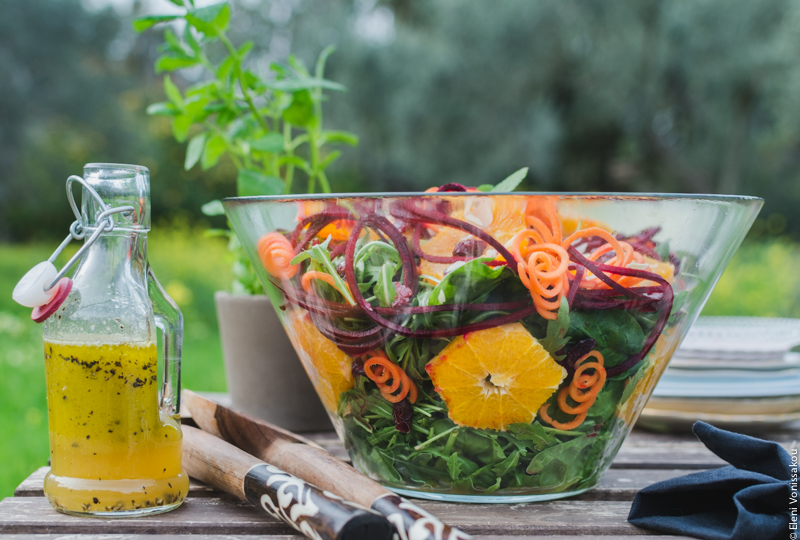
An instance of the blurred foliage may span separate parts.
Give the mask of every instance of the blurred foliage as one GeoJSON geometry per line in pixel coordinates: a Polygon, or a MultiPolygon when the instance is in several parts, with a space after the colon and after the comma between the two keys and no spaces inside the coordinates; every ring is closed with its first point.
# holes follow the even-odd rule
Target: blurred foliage
{"type": "MultiPolygon", "coordinates": [[[[338,47],[328,64],[328,76],[350,89],[328,97],[325,122],[358,135],[362,144],[330,167],[333,190],[415,190],[452,181],[474,185],[494,182],[521,166],[530,166],[529,190],[668,191],[754,194],[765,198],[763,230],[775,234],[800,232],[800,221],[788,219],[800,202],[800,131],[796,127],[800,115],[799,0],[707,0],[699,3],[676,0],[517,0],[466,2],[445,0],[237,0],[232,11],[229,34],[233,43],[255,42],[244,67],[266,78],[271,64],[295,53],[309,65],[328,44],[338,47]]],[[[78,0],[0,0],[0,65],[8,75],[0,84],[0,237],[14,240],[65,231],[69,218],[61,181],[87,161],[140,162],[152,168],[154,216],[183,212],[198,220],[203,201],[234,193],[235,168],[227,158],[211,171],[182,172],[185,150],[171,140],[169,123],[145,115],[146,104],[165,99],[152,67],[158,54],[159,32],[134,35],[129,20],[142,9],[122,18],[109,11],[87,12],[78,0]]],[[[184,90],[198,81],[202,72],[189,70],[174,82],[184,90]]],[[[220,59],[225,52],[211,48],[209,58],[220,59]]]]}
{"type": "Polygon", "coordinates": [[[729,266],[720,279],[702,312],[704,316],[720,315],[731,316],[800,317],[800,274],[793,270],[800,267],[800,246],[784,239],[777,239],[766,241],[748,241],[743,244],[734,256],[729,266]],[[764,276],[775,276],[768,279],[764,276]]]}
{"type": "Polygon", "coordinates": [[[173,141],[169,119],[148,117],[144,112],[147,104],[161,98],[160,84],[152,72],[151,61],[159,36],[137,38],[127,22],[120,19],[114,11],[87,12],[79,0],[0,0],[0,69],[5,75],[0,80],[0,240],[64,237],[73,218],[65,197],[64,182],[69,174],[80,174],[86,162],[113,162],[141,164],[150,167],[155,220],[184,215],[198,219],[200,206],[207,200],[234,193],[225,189],[236,173],[230,164],[212,173],[183,172],[183,149],[173,141]]]}

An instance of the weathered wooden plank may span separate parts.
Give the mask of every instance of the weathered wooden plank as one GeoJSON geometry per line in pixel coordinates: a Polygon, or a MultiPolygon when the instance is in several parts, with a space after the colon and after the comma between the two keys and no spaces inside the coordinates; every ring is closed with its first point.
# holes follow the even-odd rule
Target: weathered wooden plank
{"type": "Polygon", "coordinates": [[[585,531],[593,536],[618,535],[622,536],[643,535],[647,532],[626,522],[630,507],[630,502],[565,500],[540,503],[535,503],[500,505],[470,505],[447,503],[420,502],[420,506],[433,513],[445,522],[473,535],[502,536],[537,535],[544,536],[573,535],[578,531],[585,531]]]}
{"type": "Polygon", "coordinates": [[[611,466],[612,469],[706,469],[722,467],[728,464],[708,450],[705,446],[698,442],[693,443],[689,442],[675,443],[665,441],[658,445],[635,445],[624,443],[611,466]]]}
{"type": "MultiPolygon", "coordinates": [[[[593,532],[587,531],[585,535],[571,535],[567,536],[561,535],[533,535],[495,536],[479,535],[473,536],[474,540],[576,540],[585,540],[598,538],[593,532]]],[[[684,536],[654,535],[639,535],[635,536],[625,535],[604,535],[601,540],[630,540],[634,538],[637,540],[696,540],[695,538],[684,536]]],[[[146,540],[150,540],[149,536],[146,540]]]]}
{"type": "MultiPolygon", "coordinates": [[[[297,540],[303,536],[288,536],[284,535],[276,536],[252,535],[226,535],[222,537],[215,535],[164,535],[160,534],[152,535],[126,534],[86,534],[80,536],[80,540],[176,540],[218,540],[222,538],[226,540],[297,540]]],[[[581,536],[572,535],[568,536],[543,536],[539,535],[501,536],[492,536],[480,535],[474,536],[474,540],[585,540],[589,538],[596,538],[591,533],[581,536]]],[[[3,536],[3,540],[77,540],[74,535],[54,534],[44,534],[22,535],[12,534],[3,536]]],[[[636,540],[695,540],[690,537],[682,536],[647,536],[635,536],[636,540]]],[[[603,536],[603,540],[630,540],[631,536],[611,535],[613,536],[603,536]]]]}
{"type": "MultiPolygon", "coordinates": [[[[89,519],[68,516],[55,512],[44,498],[38,497],[5,498],[0,504],[0,534],[42,534],[46,533],[79,534],[219,534],[234,535],[238,534],[291,535],[291,529],[245,502],[227,498],[200,498],[187,500],[182,507],[170,513],[128,520],[111,520],[89,519]]],[[[625,522],[631,503],[614,501],[572,501],[506,505],[469,505],[420,501],[420,506],[438,516],[448,523],[472,534],[490,536],[520,536],[575,535],[575,531],[587,531],[594,535],[643,535],[647,532],[625,522]]]]}
{"type": "Polygon", "coordinates": [[[65,515],[54,511],[44,497],[19,497],[0,500],[0,534],[29,534],[40,533],[87,534],[113,533],[118,534],[235,534],[292,535],[295,531],[285,524],[246,502],[231,498],[207,498],[187,499],[181,507],[169,513],[126,520],[89,519],[65,515]]]}
{"type": "Polygon", "coordinates": [[[698,472],[697,470],[665,469],[610,469],[603,476],[599,484],[596,488],[574,498],[574,500],[595,501],[626,501],[631,502],[637,491],[654,483],[689,474],[698,472]]]}
{"type": "MultiPolygon", "coordinates": [[[[3,540],[176,540],[295,540],[306,538],[301,535],[227,535],[222,536],[201,534],[197,535],[177,535],[155,534],[151,535],[137,534],[82,534],[78,537],[71,533],[66,534],[10,534],[1,536],[3,540]]],[[[674,538],[676,537],[637,537],[637,540],[651,538],[661,540],[674,538]]],[[[514,537],[514,540],[520,540],[521,537],[514,537]]],[[[497,537],[490,537],[494,540],[497,537]]]]}
{"type": "MultiPolygon", "coordinates": [[[[598,487],[577,497],[577,500],[631,501],[637,490],[656,482],[696,472],[695,470],[627,469],[610,469],[603,477],[598,487]]],[[[33,473],[18,486],[14,493],[15,497],[43,497],[43,479],[49,468],[43,467],[33,473]]],[[[225,497],[225,494],[213,487],[192,478],[189,493],[190,498],[203,497],[225,497]]]]}

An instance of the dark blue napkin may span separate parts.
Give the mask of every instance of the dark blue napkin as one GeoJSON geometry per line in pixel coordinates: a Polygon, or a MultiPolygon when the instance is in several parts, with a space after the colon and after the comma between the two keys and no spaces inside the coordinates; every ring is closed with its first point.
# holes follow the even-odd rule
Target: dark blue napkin
{"type": "Polygon", "coordinates": [[[696,422],[693,427],[694,433],[710,450],[730,464],[725,467],[688,475],[657,483],[640,490],[635,496],[628,521],[636,526],[667,533],[686,535],[709,540],[777,540],[796,539],[797,530],[789,527],[797,525],[797,463],[779,444],[719,429],[703,422],[696,422]],[[796,518],[792,522],[792,507],[796,518]]]}

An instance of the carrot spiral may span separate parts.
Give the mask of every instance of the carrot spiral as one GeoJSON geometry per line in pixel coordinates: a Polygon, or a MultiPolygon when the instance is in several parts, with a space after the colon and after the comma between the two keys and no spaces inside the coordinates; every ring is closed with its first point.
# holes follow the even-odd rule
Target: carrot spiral
{"type": "Polygon", "coordinates": [[[543,236],[539,231],[527,229],[518,234],[512,239],[510,251],[518,261],[517,269],[521,280],[524,286],[529,289],[535,307],[540,316],[550,320],[556,319],[561,299],[566,293],[568,289],[567,273],[569,262],[569,257],[566,251],[556,243],[542,242],[543,236]],[[533,240],[534,244],[528,246],[528,240],[533,240]]]}
{"type": "Polygon", "coordinates": [[[364,362],[364,371],[367,377],[376,383],[384,398],[391,403],[398,403],[408,396],[410,402],[415,404],[417,397],[417,389],[415,384],[401,368],[389,360],[382,351],[367,353],[373,355],[364,362]]]}
{"type": "MultiPolygon", "coordinates": [[[[600,257],[613,251],[615,256],[604,264],[613,266],[626,267],[633,262],[644,263],[644,258],[627,242],[618,240],[605,230],[598,227],[590,227],[575,232],[562,242],[562,247],[567,250],[573,242],[579,238],[598,237],[607,242],[588,255],[588,260],[595,261],[600,257]]],[[[581,280],[580,287],[588,289],[608,288],[607,285],[587,272],[588,276],[581,280]]],[[[609,277],[627,288],[638,284],[644,280],[642,278],[621,276],[611,276],[609,277]]]]}
{"type": "MultiPolygon", "coordinates": [[[[336,289],[343,297],[347,298],[347,296],[337,285],[334,279],[331,275],[324,272],[316,271],[308,271],[303,274],[301,281],[301,284],[305,292],[309,294],[315,294],[310,282],[315,279],[321,280],[327,283],[336,289]]],[[[346,283],[344,287],[347,287],[346,283]]]]}
{"type": "Polygon", "coordinates": [[[606,372],[604,366],[604,356],[598,351],[591,351],[575,362],[575,372],[569,386],[562,388],[558,394],[557,401],[560,409],[567,414],[577,415],[573,420],[563,423],[553,420],[548,414],[549,404],[542,405],[539,412],[542,419],[557,429],[568,430],[574,429],[583,423],[587,416],[588,411],[595,402],[606,380],[606,372]],[[571,399],[576,405],[569,405],[567,398],[571,399]],[[595,359],[587,361],[591,356],[595,359]]]}
{"type": "Polygon", "coordinates": [[[529,200],[526,206],[525,217],[526,223],[540,234],[543,238],[543,242],[561,244],[562,238],[562,231],[561,222],[557,210],[557,197],[537,197],[529,200]]]}
{"type": "Polygon", "coordinates": [[[270,232],[261,237],[257,244],[257,251],[262,264],[269,274],[279,279],[286,280],[290,279],[298,272],[298,265],[291,265],[290,262],[295,256],[294,250],[289,240],[284,236],[277,232],[270,232]]]}

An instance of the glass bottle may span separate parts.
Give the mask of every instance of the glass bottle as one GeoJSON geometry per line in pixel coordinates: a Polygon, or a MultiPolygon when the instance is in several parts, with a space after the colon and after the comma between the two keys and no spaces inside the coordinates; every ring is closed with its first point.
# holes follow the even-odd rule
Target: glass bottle
{"type": "Polygon", "coordinates": [[[104,207],[85,186],[82,194],[81,221],[87,240],[105,221],[98,222],[98,216],[109,207],[132,206],[134,211],[111,214],[114,230],[102,232],[81,258],[73,276],[73,286],[64,303],[43,323],[51,461],[51,471],[46,475],[44,491],[52,506],[63,513],[107,517],[137,516],[168,511],[180,505],[188,491],[189,480],[181,465],[181,433],[179,419],[180,367],[183,321],[179,309],[156,280],[147,258],[147,233],[150,227],[149,171],[143,166],[111,164],[86,164],[83,179],[108,206],[104,207]],[[157,356],[157,328],[162,331],[163,358],[159,375],[157,356]]]}

